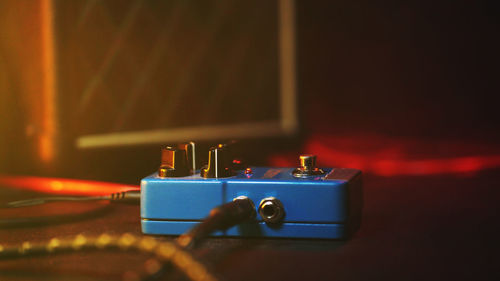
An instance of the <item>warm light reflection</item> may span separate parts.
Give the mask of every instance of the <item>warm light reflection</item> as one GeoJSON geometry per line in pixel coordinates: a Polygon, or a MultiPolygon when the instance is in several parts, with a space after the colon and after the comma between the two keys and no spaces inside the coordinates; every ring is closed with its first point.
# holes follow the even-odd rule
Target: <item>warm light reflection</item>
{"type": "Polygon", "coordinates": [[[80,180],[57,178],[31,177],[27,176],[0,176],[0,186],[29,190],[39,192],[51,193],[65,195],[103,195],[131,190],[136,190],[140,189],[139,186],[97,181],[80,180]]]}
{"type": "Polygon", "coordinates": [[[55,82],[54,32],[53,25],[53,6],[52,0],[40,0],[41,22],[40,26],[41,30],[41,45],[42,81],[43,85],[41,94],[42,96],[42,121],[41,119],[42,132],[39,139],[39,149],[40,159],[44,162],[50,162],[54,158],[55,146],[54,142],[56,129],[55,122],[56,115],[55,108],[56,83],[55,82]]]}
{"type": "MultiPolygon", "coordinates": [[[[484,147],[480,147],[476,144],[451,144],[447,147],[446,142],[428,142],[411,139],[401,140],[379,137],[346,137],[321,136],[313,137],[306,142],[304,152],[316,154],[320,165],[326,167],[343,167],[356,168],[368,173],[384,176],[406,175],[411,176],[453,174],[473,174],[482,170],[500,168],[500,154],[484,154],[484,147]],[[481,150],[483,154],[473,153],[481,150]],[[441,149],[448,153],[440,153],[441,149]]],[[[297,166],[299,161],[294,158],[279,156],[274,156],[270,160],[272,166],[297,166]]]]}

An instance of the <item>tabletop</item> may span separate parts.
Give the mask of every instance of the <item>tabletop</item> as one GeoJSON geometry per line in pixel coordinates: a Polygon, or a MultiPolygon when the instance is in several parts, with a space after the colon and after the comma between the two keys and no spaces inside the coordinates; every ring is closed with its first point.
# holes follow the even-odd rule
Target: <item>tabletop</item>
{"type": "MultiPolygon", "coordinates": [[[[350,240],[269,239],[208,238],[194,254],[211,271],[222,280],[371,280],[375,279],[398,280],[415,280],[430,279],[453,280],[461,279],[488,280],[498,279],[498,232],[495,227],[498,223],[499,174],[496,169],[473,174],[412,177],[408,176],[386,177],[364,174],[364,198],[363,221],[360,229],[350,240]]],[[[103,233],[116,234],[129,233],[141,235],[139,206],[122,204],[106,204],[102,202],[56,202],[38,206],[0,210],[2,219],[25,216],[89,214],[84,217],[77,217],[46,225],[32,225],[20,227],[4,227],[0,231],[0,245],[17,245],[25,241],[47,241],[54,237],[74,236],[80,234],[91,236],[103,233]]],[[[0,261],[0,280],[134,280],[133,276],[142,276],[151,257],[141,253],[97,251],[35,257],[0,261]]],[[[2,187],[0,193],[2,202],[34,197],[38,194],[2,187]]],[[[169,271],[154,280],[184,280],[183,274],[169,271]]],[[[162,236],[154,239],[169,241],[176,237],[162,236]]]]}

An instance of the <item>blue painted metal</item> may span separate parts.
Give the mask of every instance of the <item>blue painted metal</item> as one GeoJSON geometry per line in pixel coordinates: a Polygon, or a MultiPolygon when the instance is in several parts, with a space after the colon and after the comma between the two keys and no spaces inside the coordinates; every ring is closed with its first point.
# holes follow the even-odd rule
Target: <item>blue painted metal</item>
{"type": "MultiPolygon", "coordinates": [[[[278,228],[269,227],[265,222],[256,222],[251,224],[244,224],[233,227],[223,232],[219,231],[212,234],[214,236],[236,236],[259,237],[283,237],[306,238],[321,238],[325,239],[338,238],[344,238],[347,234],[345,224],[332,224],[310,223],[282,223],[278,228]]],[[[189,221],[164,221],[142,220],[142,228],[144,233],[159,235],[179,235],[184,233],[201,222],[189,221]]]]}
{"type": "Polygon", "coordinates": [[[212,208],[230,201],[239,196],[246,196],[254,202],[257,209],[261,200],[268,197],[275,197],[281,201],[285,210],[285,216],[282,224],[276,225],[267,224],[260,219],[258,214],[255,222],[240,225],[213,235],[264,237],[325,238],[336,239],[345,238],[359,227],[362,206],[360,172],[356,170],[349,169],[349,177],[338,177],[332,176],[335,169],[324,169],[326,175],[299,179],[292,176],[293,168],[278,168],[252,167],[253,174],[247,175],[241,170],[234,177],[224,178],[203,178],[196,174],[192,176],[177,178],[161,178],[154,174],[141,180],[141,212],[142,232],[149,234],[155,234],[178,235],[183,233],[206,217],[212,208]]]}

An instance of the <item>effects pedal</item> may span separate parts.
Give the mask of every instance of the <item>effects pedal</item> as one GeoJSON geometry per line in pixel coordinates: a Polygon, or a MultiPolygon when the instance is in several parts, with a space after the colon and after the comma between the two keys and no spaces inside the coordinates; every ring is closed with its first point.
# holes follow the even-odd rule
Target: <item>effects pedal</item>
{"type": "Polygon", "coordinates": [[[227,145],[219,145],[209,150],[208,164],[200,169],[196,167],[195,144],[191,142],[174,147],[167,147],[162,150],[161,165],[157,172],[141,180],[141,221],[142,231],[147,234],[164,235],[180,235],[202,221],[213,208],[241,197],[247,197],[255,203],[257,216],[254,220],[212,234],[216,236],[272,237],[341,239],[347,238],[359,228],[361,220],[362,200],[362,190],[361,171],[347,168],[316,168],[316,155],[300,155],[300,168],[246,167],[234,163],[227,145]]]}

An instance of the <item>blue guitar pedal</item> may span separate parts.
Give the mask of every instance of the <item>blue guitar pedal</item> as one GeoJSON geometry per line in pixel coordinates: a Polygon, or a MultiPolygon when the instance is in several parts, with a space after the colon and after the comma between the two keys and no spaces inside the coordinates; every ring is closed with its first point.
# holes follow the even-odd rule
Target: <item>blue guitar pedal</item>
{"type": "Polygon", "coordinates": [[[193,142],[176,147],[167,147],[162,150],[162,164],[157,172],[141,180],[141,219],[142,231],[147,234],[166,235],[180,235],[202,221],[213,208],[243,196],[252,200],[256,208],[257,216],[255,220],[212,234],[220,236],[272,237],[341,239],[348,237],[359,228],[361,220],[362,198],[362,189],[361,174],[359,170],[343,168],[315,168],[316,155],[300,155],[300,168],[280,168],[258,167],[234,168],[231,163],[227,146],[221,145],[210,149],[208,165],[198,170],[195,165],[195,146],[193,142]]]}

